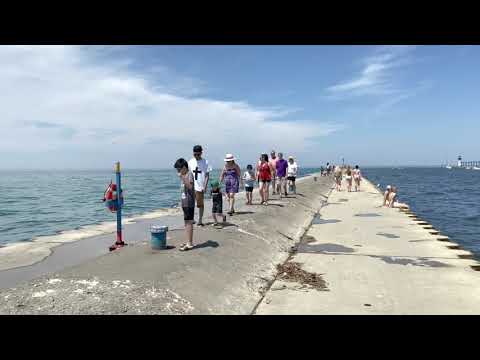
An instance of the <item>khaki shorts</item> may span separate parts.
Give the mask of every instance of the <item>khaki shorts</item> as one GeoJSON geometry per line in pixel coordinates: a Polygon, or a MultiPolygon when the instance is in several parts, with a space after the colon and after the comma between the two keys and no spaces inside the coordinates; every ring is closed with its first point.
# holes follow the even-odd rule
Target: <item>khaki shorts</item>
{"type": "Polygon", "coordinates": [[[195,191],[195,199],[196,197],[197,208],[204,208],[204,192],[195,191]]]}

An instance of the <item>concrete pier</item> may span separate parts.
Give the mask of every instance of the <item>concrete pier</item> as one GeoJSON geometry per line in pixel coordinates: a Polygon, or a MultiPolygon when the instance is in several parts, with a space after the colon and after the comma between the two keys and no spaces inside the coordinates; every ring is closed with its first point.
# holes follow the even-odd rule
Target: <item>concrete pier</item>
{"type": "Polygon", "coordinates": [[[371,183],[363,181],[361,192],[332,191],[326,205],[297,248],[297,252],[291,256],[283,268],[290,269],[286,264],[293,264],[306,273],[302,276],[293,277],[285,272],[278,275],[255,312],[257,314],[480,314],[480,274],[478,264],[469,252],[461,250],[459,246],[410,212],[382,207],[382,196],[371,183]],[[318,278],[307,277],[314,273],[318,278]]]}
{"type": "MultiPolygon", "coordinates": [[[[211,204],[206,201],[205,228],[195,226],[194,233],[195,248],[187,252],[178,252],[178,246],[185,241],[183,226],[174,226],[168,233],[167,243],[172,249],[155,251],[150,248],[148,228],[152,223],[165,224],[166,218],[146,220],[125,226],[125,241],[132,245],[98,257],[99,243],[105,253],[113,235],[98,236],[53,248],[53,254],[32,265],[7,269],[0,273],[0,314],[250,314],[262,298],[265,290],[275,277],[277,264],[285,262],[293,245],[298,242],[325,201],[331,188],[332,179],[310,176],[298,180],[297,195],[291,195],[283,199],[273,196],[269,206],[260,205],[246,206],[244,194],[239,194],[237,199],[236,214],[228,219],[227,225],[222,231],[208,225],[212,220],[210,216],[211,204]],[[66,267],[67,259],[74,260],[74,266],[66,267]]],[[[175,217],[177,222],[183,222],[183,215],[179,214],[175,217]]],[[[254,204],[259,202],[257,189],[254,196],[254,204]]]]}

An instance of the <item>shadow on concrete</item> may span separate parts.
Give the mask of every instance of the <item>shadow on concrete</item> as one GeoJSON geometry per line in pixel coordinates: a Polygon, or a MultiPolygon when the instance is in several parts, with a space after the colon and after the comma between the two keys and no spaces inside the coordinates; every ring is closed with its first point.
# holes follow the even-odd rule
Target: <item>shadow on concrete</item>
{"type": "MultiPolygon", "coordinates": [[[[280,207],[284,207],[284,205],[280,204],[269,203],[267,207],[274,206],[280,207]]],[[[264,204],[263,206],[265,206],[264,204]]]]}
{"type": "Polygon", "coordinates": [[[215,241],[209,240],[205,242],[200,244],[194,245],[193,249],[207,248],[208,247],[217,248],[219,245],[219,243],[215,241]]]}
{"type": "Polygon", "coordinates": [[[312,221],[312,225],[327,224],[337,223],[341,222],[341,220],[335,219],[321,219],[317,214],[312,221]]]}
{"type": "Polygon", "coordinates": [[[360,217],[377,217],[381,216],[380,214],[372,213],[358,213],[360,214],[356,214],[353,216],[360,217]]]}
{"type": "Polygon", "coordinates": [[[383,236],[389,238],[399,238],[401,237],[394,234],[388,233],[382,233],[378,232],[380,233],[376,233],[376,235],[383,236]]]}
{"type": "Polygon", "coordinates": [[[297,252],[302,253],[317,253],[321,254],[342,253],[352,253],[356,251],[352,248],[332,243],[327,243],[325,244],[316,244],[312,245],[306,244],[300,244],[297,248],[297,252]]]}
{"type": "Polygon", "coordinates": [[[234,215],[244,215],[249,214],[253,214],[256,212],[248,211],[237,211],[239,212],[235,212],[234,215]]]}
{"type": "Polygon", "coordinates": [[[428,258],[409,259],[407,258],[397,258],[386,256],[379,256],[377,257],[388,264],[411,265],[415,266],[428,267],[450,267],[449,265],[438,261],[428,260],[428,258]]]}

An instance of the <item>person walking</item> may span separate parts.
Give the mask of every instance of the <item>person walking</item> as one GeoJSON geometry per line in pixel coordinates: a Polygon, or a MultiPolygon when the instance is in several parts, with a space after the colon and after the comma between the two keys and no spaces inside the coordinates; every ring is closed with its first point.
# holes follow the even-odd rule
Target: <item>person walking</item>
{"type": "Polygon", "coordinates": [[[211,168],[207,160],[202,158],[203,149],[201,145],[195,145],[193,148],[193,158],[189,160],[188,165],[190,171],[194,177],[194,186],[196,203],[199,210],[198,222],[198,226],[203,226],[204,204],[204,196],[207,190],[208,183],[209,179],[209,173],[211,172],[211,168]]]}
{"type": "Polygon", "coordinates": [[[220,177],[220,181],[224,182],[229,204],[229,211],[227,212],[231,217],[234,212],[235,194],[239,192],[239,186],[241,174],[241,170],[239,166],[235,162],[235,157],[231,154],[226,154],[224,161],[225,161],[225,165],[223,169],[220,177]]]}
{"type": "Polygon", "coordinates": [[[181,186],[180,190],[181,196],[181,206],[184,214],[185,232],[187,242],[181,245],[179,249],[181,251],[185,251],[193,249],[193,227],[195,203],[194,186],[194,178],[188,167],[188,163],[184,158],[179,158],[174,165],[180,180],[181,186]]]}
{"type": "Polygon", "coordinates": [[[346,172],[346,176],[347,186],[348,192],[351,192],[352,186],[352,171],[350,166],[348,166],[346,172]]]}
{"type": "Polygon", "coordinates": [[[294,192],[292,193],[296,194],[296,186],[295,181],[297,176],[298,170],[298,166],[293,157],[294,156],[289,156],[288,161],[287,178],[289,187],[289,191],[294,192]]]}
{"type": "Polygon", "coordinates": [[[272,150],[271,153],[271,159],[269,162],[269,163],[274,170],[274,172],[272,175],[272,181],[271,179],[273,191],[272,194],[275,195],[276,193],[276,165],[277,159],[275,150],[272,150]]]}
{"type": "Polygon", "coordinates": [[[249,164],[242,178],[243,182],[244,181],[246,196],[247,201],[246,202],[247,205],[252,205],[252,198],[255,179],[255,174],[254,174],[252,165],[249,164]]]}
{"type": "Polygon", "coordinates": [[[336,185],[336,189],[337,191],[341,191],[342,172],[342,169],[339,167],[341,166],[336,165],[334,169],[333,174],[336,185]]]}
{"type": "Polygon", "coordinates": [[[283,158],[283,153],[278,153],[278,159],[276,163],[277,186],[277,191],[280,196],[281,199],[282,197],[282,188],[283,190],[283,195],[287,197],[287,189],[286,178],[288,166],[288,162],[284,159],[283,158]]]}
{"type": "Polygon", "coordinates": [[[272,180],[273,175],[275,171],[272,167],[271,163],[269,161],[267,154],[262,154],[262,158],[261,163],[259,167],[258,174],[259,186],[259,190],[261,198],[261,204],[268,205],[269,195],[269,187],[272,180]]]}
{"type": "Polygon", "coordinates": [[[361,172],[358,165],[356,165],[354,170],[353,171],[353,177],[355,184],[355,190],[356,192],[360,190],[360,184],[362,177],[361,172]]]}

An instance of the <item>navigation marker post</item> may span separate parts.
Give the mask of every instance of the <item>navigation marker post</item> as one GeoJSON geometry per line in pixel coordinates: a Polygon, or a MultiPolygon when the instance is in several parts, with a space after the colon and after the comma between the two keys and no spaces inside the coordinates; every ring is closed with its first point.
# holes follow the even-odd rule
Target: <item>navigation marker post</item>
{"type": "Polygon", "coordinates": [[[117,221],[117,225],[116,242],[108,249],[111,251],[115,250],[124,246],[128,244],[123,242],[122,235],[122,220],[121,222],[122,212],[123,200],[121,184],[121,179],[120,162],[116,162],[114,169],[116,176],[116,188],[117,192],[116,193],[117,209],[116,213],[117,221]]]}

